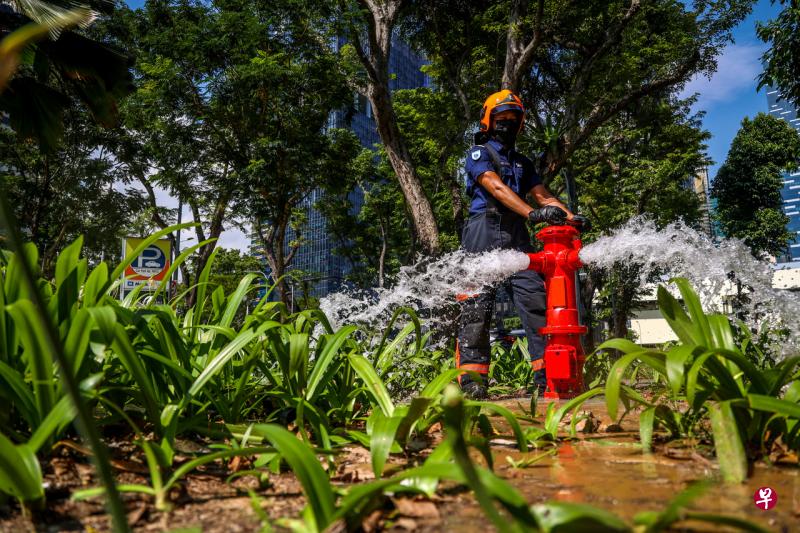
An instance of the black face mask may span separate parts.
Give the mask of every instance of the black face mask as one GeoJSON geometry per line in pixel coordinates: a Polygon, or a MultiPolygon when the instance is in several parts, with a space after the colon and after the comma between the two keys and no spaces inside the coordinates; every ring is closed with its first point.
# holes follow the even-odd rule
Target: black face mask
{"type": "Polygon", "coordinates": [[[495,120],[492,136],[506,147],[510,148],[514,146],[520,125],[519,120],[511,119],[495,120]]]}

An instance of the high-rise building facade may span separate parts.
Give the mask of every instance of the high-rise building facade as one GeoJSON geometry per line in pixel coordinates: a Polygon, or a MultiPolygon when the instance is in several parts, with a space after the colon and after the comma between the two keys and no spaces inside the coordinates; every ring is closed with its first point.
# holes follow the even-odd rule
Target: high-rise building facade
{"type": "MultiPolygon", "coordinates": [[[[309,296],[322,297],[340,288],[346,276],[353,268],[348,259],[335,253],[336,248],[348,245],[329,232],[325,218],[315,207],[324,191],[316,190],[306,198],[301,207],[306,210],[307,222],[302,231],[302,245],[298,250],[288,270],[301,272],[300,279],[292,281],[296,299],[306,292],[309,296]]],[[[389,66],[391,78],[390,90],[424,87],[430,86],[430,79],[420,70],[426,61],[400,39],[393,38],[389,66]]],[[[381,142],[369,103],[365,97],[355,93],[352,109],[333,112],[327,125],[331,128],[349,128],[356,134],[363,146],[370,148],[381,142]]],[[[364,198],[363,191],[357,189],[350,192],[349,198],[355,215],[362,207],[364,198]]],[[[347,41],[341,38],[331,44],[336,48],[343,46],[347,41]]],[[[290,230],[287,244],[295,238],[290,230]]]]}
{"type": "Polygon", "coordinates": [[[712,239],[716,238],[712,219],[712,209],[710,200],[708,168],[703,166],[695,175],[692,180],[691,186],[697,196],[699,204],[700,218],[698,222],[698,230],[703,234],[712,239]]]}
{"type": "MultiPolygon", "coordinates": [[[[782,194],[784,213],[789,217],[788,230],[794,235],[786,254],[778,259],[778,263],[800,261],[800,168],[784,174],[782,194]]],[[[779,91],[770,88],[767,93],[767,97],[769,108],[769,114],[786,121],[800,133],[800,119],[797,108],[781,98],[779,91]]]]}

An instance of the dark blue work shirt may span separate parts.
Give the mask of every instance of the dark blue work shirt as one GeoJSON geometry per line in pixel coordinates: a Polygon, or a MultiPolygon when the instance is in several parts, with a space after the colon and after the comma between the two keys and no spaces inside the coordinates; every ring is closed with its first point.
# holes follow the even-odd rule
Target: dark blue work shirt
{"type": "MultiPolygon", "coordinates": [[[[501,165],[501,180],[519,196],[524,199],[533,187],[541,183],[531,160],[515,151],[506,149],[500,142],[490,139],[487,143],[491,144],[498,153],[501,165]]],[[[496,171],[491,156],[485,146],[474,146],[467,152],[465,169],[466,173],[466,191],[470,199],[470,216],[485,211],[490,193],[477,182],[478,177],[486,171],[496,171]]]]}

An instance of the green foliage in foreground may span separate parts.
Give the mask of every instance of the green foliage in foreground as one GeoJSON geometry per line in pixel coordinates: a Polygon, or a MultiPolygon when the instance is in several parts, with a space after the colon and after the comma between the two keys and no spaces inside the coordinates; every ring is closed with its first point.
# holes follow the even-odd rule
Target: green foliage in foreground
{"type": "MultiPolygon", "coordinates": [[[[150,495],[157,510],[171,509],[170,493],[193,469],[239,456],[254,457],[252,472],[278,471],[285,463],[303,485],[309,503],[300,520],[282,520],[280,525],[318,532],[338,523],[353,531],[386,493],[409,492],[432,496],[443,479],[471,488],[484,511],[500,530],[560,530],[627,531],[631,526],[609,513],[587,506],[559,503],[530,506],[512,487],[491,472],[494,462],[490,440],[499,436],[487,413],[502,416],[520,451],[542,444],[553,445],[563,416],[571,412],[573,420],[583,402],[603,390],[593,389],[559,407],[548,405],[543,426],[524,430],[510,410],[489,402],[464,401],[451,383],[458,373],[430,346],[415,313],[400,308],[380,336],[350,325],[334,330],[319,309],[292,313],[281,303],[263,300],[244,318],[238,313],[252,291],[258,290],[257,275],[245,275],[231,294],[208,283],[214,257],[199,276],[196,304],[183,315],[176,314],[177,300],[166,303],[134,293],[121,302],[113,296],[125,262],[112,273],[104,263],[90,271],[77,240],[58,257],[54,280],[39,279],[35,286],[44,314],[33,308],[30,290],[20,279],[22,267],[36,265],[36,250],[29,245],[19,254],[4,253],[0,261],[0,396],[5,416],[0,422],[0,490],[34,510],[43,508],[45,495],[40,464],[57,438],[72,436],[73,404],[62,389],[64,367],[81,386],[82,403],[92,408],[96,428],[122,424],[129,426],[150,474],[147,483],[118,485],[116,490],[150,495]],[[357,443],[369,448],[376,481],[335,491],[318,457],[331,461],[343,446],[357,443]],[[384,478],[386,465],[392,453],[414,454],[409,444],[424,437],[436,421],[446,429],[446,439],[417,466],[384,478]],[[196,439],[199,435],[210,440],[213,451],[197,453],[180,463],[175,458],[175,440],[180,436],[196,439]],[[68,365],[58,366],[42,346],[43,328],[52,323],[68,365]],[[489,470],[473,465],[467,448],[479,450],[489,470]],[[515,518],[511,524],[499,519],[497,504],[515,518]],[[406,404],[396,400],[418,389],[406,404]],[[409,364],[426,358],[439,364],[409,364]]],[[[786,400],[767,395],[789,381],[793,365],[763,377],[768,389],[753,388],[746,397],[707,395],[711,377],[701,372],[696,377],[695,398],[718,400],[711,409],[715,435],[725,471],[734,455],[739,410],[764,411],[762,443],[781,429],[786,443],[796,436],[796,417],[787,411],[786,400]]],[[[684,342],[727,338],[719,320],[705,316],[686,292],[691,317],[662,293],[667,316],[684,342]]],[[[661,514],[641,514],[636,522],[656,532],[692,514],[678,510],[692,498],[684,497],[661,514]]],[[[110,494],[110,483],[72,494],[75,499],[110,494]]],[[[746,527],[734,519],[695,514],[692,518],[746,527]]],[[[614,367],[606,393],[613,397],[613,385],[626,358],[614,367]]],[[[178,268],[192,250],[186,251],[172,268],[178,268]]],[[[728,342],[717,357],[735,349],[728,342]]],[[[745,379],[737,372],[724,383],[745,379]]],[[[739,357],[727,358],[743,365],[739,357]]]]}
{"type": "Polygon", "coordinates": [[[678,343],[665,351],[646,349],[624,339],[615,339],[602,344],[600,349],[617,349],[625,354],[612,367],[605,387],[609,416],[616,418],[619,399],[645,407],[640,416],[640,432],[644,451],[650,451],[654,428],[665,428],[674,438],[692,435],[704,424],[710,426],[721,470],[726,480],[743,481],[748,475],[748,462],[767,456],[775,443],[781,443],[794,451],[800,449],[800,358],[791,356],[770,368],[760,369],[745,355],[743,347],[736,344],[730,323],[725,315],[705,313],[696,294],[684,278],[674,280],[680,290],[686,309],[661,285],[658,290],[658,301],[661,312],[679,339],[678,343]],[[633,362],[652,368],[664,386],[663,392],[648,400],[622,381],[633,362]],[[686,404],[685,409],[675,407],[686,404]]]}

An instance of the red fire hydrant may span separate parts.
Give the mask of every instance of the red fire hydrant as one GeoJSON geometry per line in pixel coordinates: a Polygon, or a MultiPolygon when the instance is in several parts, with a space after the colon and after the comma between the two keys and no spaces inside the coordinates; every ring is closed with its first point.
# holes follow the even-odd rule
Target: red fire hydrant
{"type": "Polygon", "coordinates": [[[576,296],[575,272],[582,266],[578,253],[581,248],[578,230],[570,226],[549,226],[538,232],[536,236],[544,245],[543,251],[529,254],[530,264],[528,268],[543,275],[547,293],[546,326],[539,330],[546,340],[544,359],[548,386],[544,397],[550,399],[564,399],[573,398],[583,392],[582,374],[585,357],[579,336],[586,334],[587,327],[580,325],[576,296]]]}

